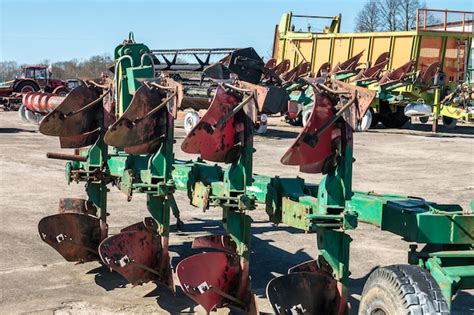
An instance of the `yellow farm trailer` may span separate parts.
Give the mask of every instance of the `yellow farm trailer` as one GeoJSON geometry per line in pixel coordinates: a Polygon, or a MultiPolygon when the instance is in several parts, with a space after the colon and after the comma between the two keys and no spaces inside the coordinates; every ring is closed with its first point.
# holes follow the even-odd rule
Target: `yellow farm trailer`
{"type": "MultiPolygon", "coordinates": [[[[372,105],[372,112],[380,115],[384,105],[389,106],[391,118],[396,119],[404,115],[403,107],[418,100],[431,106],[433,121],[433,130],[436,131],[438,118],[442,116],[445,124],[459,119],[470,120],[474,118],[474,111],[472,111],[472,87],[468,86],[468,99],[460,105],[456,97],[446,97],[461,88],[466,92],[466,82],[469,81],[468,66],[471,52],[474,12],[418,9],[416,27],[408,31],[360,33],[340,33],[341,15],[333,17],[301,15],[290,13],[284,14],[275,29],[273,49],[273,56],[278,62],[288,60],[291,67],[309,61],[314,76],[326,66],[329,70],[361,54],[356,71],[361,71],[374,65],[383,54],[387,54],[389,59],[381,74],[402,68],[409,62],[413,64],[406,76],[412,76],[412,80],[402,80],[402,84],[394,85],[387,93],[378,82],[371,82],[365,86],[380,93],[372,105]],[[296,29],[295,24],[299,21],[308,22],[327,18],[331,23],[320,32],[313,31],[309,26],[307,30],[296,29]],[[419,74],[432,71],[429,86],[416,84],[419,74]]],[[[353,71],[352,75],[340,78],[354,83],[354,76],[358,73],[353,71]]],[[[428,121],[426,115],[423,120],[428,121]]]]}

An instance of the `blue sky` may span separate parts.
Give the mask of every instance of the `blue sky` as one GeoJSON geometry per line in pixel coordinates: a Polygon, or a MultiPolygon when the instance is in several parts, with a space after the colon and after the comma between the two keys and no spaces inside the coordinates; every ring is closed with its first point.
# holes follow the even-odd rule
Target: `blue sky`
{"type": "MultiPolygon", "coordinates": [[[[240,47],[253,46],[261,55],[268,56],[271,52],[274,27],[278,22],[282,13],[290,11],[299,14],[332,16],[342,13],[342,31],[352,31],[354,26],[354,17],[365,0],[205,0],[201,1],[197,0],[75,0],[0,0],[0,61],[14,60],[20,63],[33,63],[45,60],[58,61],[87,58],[93,55],[112,53],[115,46],[125,39],[129,31],[134,31],[136,41],[145,43],[152,49],[168,48],[207,47],[240,47]]],[[[449,9],[474,11],[473,0],[428,0],[426,5],[430,8],[445,9],[449,4],[449,9]]]]}

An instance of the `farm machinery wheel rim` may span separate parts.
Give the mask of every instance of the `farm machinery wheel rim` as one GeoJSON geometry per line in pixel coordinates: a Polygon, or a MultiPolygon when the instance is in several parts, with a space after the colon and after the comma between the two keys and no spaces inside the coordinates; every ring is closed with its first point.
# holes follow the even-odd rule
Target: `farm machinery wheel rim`
{"type": "Polygon", "coordinates": [[[26,108],[25,109],[25,116],[28,122],[35,124],[39,124],[43,118],[43,115],[36,113],[35,113],[31,111],[26,108]]]}
{"type": "Polygon", "coordinates": [[[99,246],[99,254],[104,264],[124,277],[129,282],[134,285],[142,284],[151,281],[158,281],[162,282],[173,290],[174,290],[170,260],[167,250],[163,250],[163,244],[167,245],[167,240],[164,240],[153,228],[153,224],[148,223],[154,220],[151,218],[147,218],[142,222],[135,224],[123,229],[120,233],[105,239],[99,246]]]}
{"type": "Polygon", "coordinates": [[[337,281],[329,275],[324,273],[306,272],[296,272],[272,279],[268,284],[266,290],[268,298],[273,309],[276,314],[338,314],[338,294],[337,281]]]}
{"type": "Polygon", "coordinates": [[[184,120],[184,129],[186,134],[189,134],[194,127],[199,123],[200,119],[199,114],[195,111],[191,111],[187,113],[186,114],[184,120]]]}
{"type": "Polygon", "coordinates": [[[368,109],[358,124],[356,130],[359,132],[364,132],[368,130],[371,127],[373,118],[373,113],[372,109],[368,109]]]}
{"type": "Polygon", "coordinates": [[[22,94],[30,92],[34,92],[36,91],[34,87],[30,85],[25,85],[20,91],[22,94]]]}
{"type": "Polygon", "coordinates": [[[237,289],[242,272],[239,255],[223,252],[207,252],[198,254],[185,258],[177,265],[176,272],[181,287],[185,294],[202,306],[209,313],[222,305],[234,302],[245,309],[245,303],[234,298],[237,292],[232,292],[237,289]]]}

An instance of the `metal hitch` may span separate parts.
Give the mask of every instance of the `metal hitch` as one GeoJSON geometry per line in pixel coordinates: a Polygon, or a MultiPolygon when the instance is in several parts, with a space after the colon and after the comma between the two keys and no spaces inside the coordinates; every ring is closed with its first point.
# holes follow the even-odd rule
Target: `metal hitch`
{"type": "Polygon", "coordinates": [[[174,287],[167,242],[167,238],[161,237],[157,232],[157,224],[153,218],[147,217],[141,222],[132,225],[122,229],[120,233],[107,238],[103,240],[99,247],[99,254],[104,264],[124,277],[129,282],[134,285],[139,285],[151,281],[162,282],[174,292],[174,287]]]}
{"type": "Polygon", "coordinates": [[[147,85],[142,85],[135,93],[130,104],[124,113],[107,131],[104,141],[108,144],[115,147],[124,148],[125,152],[132,154],[144,154],[152,152],[160,146],[168,129],[172,127],[171,123],[182,98],[182,90],[181,85],[168,78],[165,87],[154,82],[146,82],[147,85]]]}
{"type": "Polygon", "coordinates": [[[60,199],[60,204],[58,210],[59,214],[48,216],[40,220],[38,230],[42,240],[52,247],[68,261],[81,263],[100,259],[97,250],[100,243],[107,235],[107,225],[97,217],[95,215],[96,208],[89,202],[83,199],[71,198],[60,199]]]}

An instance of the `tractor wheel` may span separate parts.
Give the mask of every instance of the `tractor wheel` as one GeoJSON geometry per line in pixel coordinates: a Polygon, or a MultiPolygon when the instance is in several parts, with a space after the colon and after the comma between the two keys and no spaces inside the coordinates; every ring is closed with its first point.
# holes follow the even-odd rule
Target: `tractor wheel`
{"type": "Polygon", "coordinates": [[[443,124],[446,129],[452,129],[456,128],[457,123],[457,119],[451,118],[446,116],[442,116],[442,120],[443,124]]]}
{"type": "Polygon", "coordinates": [[[417,266],[407,265],[393,265],[376,269],[369,277],[363,289],[359,310],[359,315],[365,315],[370,314],[374,315],[425,314],[449,314],[449,310],[448,305],[444,298],[438,285],[430,274],[425,270],[417,266]]]}
{"type": "Polygon", "coordinates": [[[199,123],[200,119],[198,112],[197,112],[193,110],[187,112],[184,119],[184,129],[186,134],[189,134],[194,127],[199,123]]]}
{"type": "Polygon", "coordinates": [[[39,87],[33,83],[32,82],[24,81],[18,84],[15,89],[15,92],[25,93],[30,92],[35,92],[39,90],[39,87]]]}
{"type": "Polygon", "coordinates": [[[371,126],[372,124],[374,113],[373,115],[373,110],[370,108],[369,108],[364,115],[359,123],[357,124],[356,131],[360,132],[364,132],[368,130],[371,126]]]}
{"type": "Polygon", "coordinates": [[[306,126],[308,122],[311,115],[312,109],[307,109],[303,111],[301,115],[302,119],[302,123],[304,127],[306,126]]]}
{"type": "Polygon", "coordinates": [[[429,121],[429,116],[421,116],[423,117],[419,117],[419,119],[420,123],[425,124],[429,121]]]}
{"type": "Polygon", "coordinates": [[[55,94],[59,96],[64,96],[64,97],[69,93],[69,89],[65,87],[60,87],[56,88],[53,92],[55,94]]]}
{"type": "Polygon", "coordinates": [[[381,104],[379,118],[381,123],[387,128],[400,128],[404,126],[409,120],[409,117],[405,116],[403,107],[399,106],[396,107],[396,111],[392,113],[390,106],[387,104],[381,104]]]}

